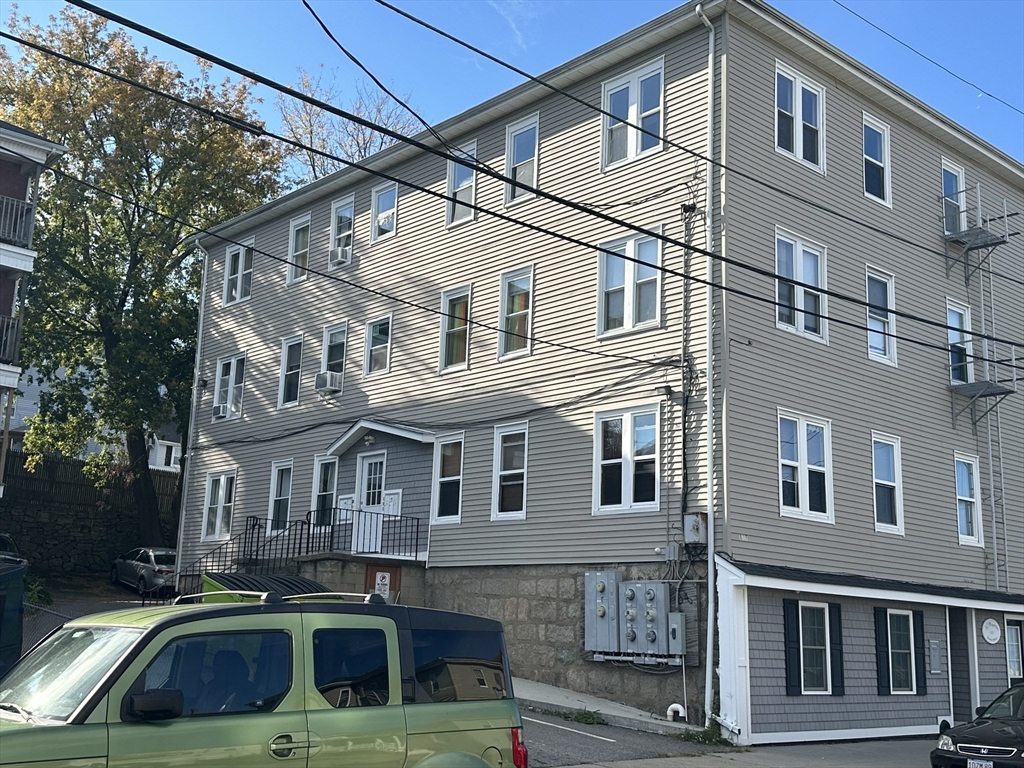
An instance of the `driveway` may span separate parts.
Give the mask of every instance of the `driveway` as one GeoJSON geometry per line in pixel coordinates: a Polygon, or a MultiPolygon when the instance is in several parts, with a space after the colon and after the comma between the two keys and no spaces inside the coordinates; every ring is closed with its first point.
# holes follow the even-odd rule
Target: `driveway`
{"type": "Polygon", "coordinates": [[[45,607],[26,603],[23,624],[22,654],[56,627],[73,618],[115,609],[141,605],[139,599],[130,589],[112,585],[106,578],[99,576],[85,576],[70,580],[47,580],[47,587],[53,602],[45,607]]]}

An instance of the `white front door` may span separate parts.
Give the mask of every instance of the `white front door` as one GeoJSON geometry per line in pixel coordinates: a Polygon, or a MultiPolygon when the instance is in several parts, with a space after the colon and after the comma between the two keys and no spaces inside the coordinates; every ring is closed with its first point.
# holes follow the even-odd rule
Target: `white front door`
{"type": "Polygon", "coordinates": [[[375,553],[381,551],[386,452],[376,452],[358,455],[356,487],[357,502],[352,533],[352,550],[356,553],[375,553]]]}

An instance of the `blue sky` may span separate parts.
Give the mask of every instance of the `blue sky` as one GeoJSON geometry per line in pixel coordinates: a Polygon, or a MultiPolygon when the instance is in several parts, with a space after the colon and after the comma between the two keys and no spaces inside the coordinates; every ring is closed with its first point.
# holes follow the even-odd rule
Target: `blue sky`
{"type": "MultiPolygon", "coordinates": [[[[529,72],[539,74],[679,5],[666,0],[393,0],[395,5],[529,72]]],[[[521,78],[420,27],[369,0],[309,0],[342,43],[398,94],[410,94],[413,105],[429,122],[438,122],[517,84],[521,78]]],[[[295,82],[297,67],[334,69],[341,83],[350,83],[361,74],[326,37],[299,0],[94,0],[97,4],[283,82],[295,82]]],[[[1024,110],[1024,0],[843,0],[844,4],[973,83],[1024,110]]],[[[831,0],[769,0],[779,10],[1018,160],[1024,161],[1024,116],[952,77],[876,31],[831,0]]],[[[20,0],[17,12],[41,23],[65,4],[56,0],[20,0]]],[[[195,72],[188,57],[179,51],[135,35],[155,55],[175,61],[187,73],[195,72]]],[[[263,91],[263,113],[269,124],[276,125],[273,92],[263,91]]],[[[12,3],[2,0],[0,7],[6,12],[12,3]]]]}

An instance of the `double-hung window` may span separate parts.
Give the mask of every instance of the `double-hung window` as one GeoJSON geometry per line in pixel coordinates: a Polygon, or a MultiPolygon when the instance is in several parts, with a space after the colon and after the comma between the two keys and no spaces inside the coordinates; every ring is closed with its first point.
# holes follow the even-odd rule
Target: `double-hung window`
{"type": "Polygon", "coordinates": [[[223,304],[227,305],[248,299],[251,295],[254,251],[254,240],[250,238],[245,244],[229,247],[226,252],[225,281],[223,295],[223,304]]]}
{"type": "Polygon", "coordinates": [[[829,647],[829,630],[827,618],[828,605],[823,604],[800,602],[800,625],[802,693],[830,693],[829,647]]]}
{"type": "MultiPolygon", "coordinates": [[[[471,207],[475,202],[475,170],[449,159],[448,164],[448,195],[450,199],[447,205],[447,222],[448,226],[475,219],[476,210],[471,207]]],[[[456,153],[475,163],[476,151],[476,141],[459,148],[456,153]]]]}
{"type": "Polygon", "coordinates": [[[468,366],[469,332],[470,288],[464,287],[445,292],[442,296],[441,320],[440,359],[439,371],[465,370],[468,366]]]}
{"type": "Polygon", "coordinates": [[[599,334],[606,334],[648,327],[657,327],[659,320],[659,278],[660,248],[658,239],[641,237],[604,245],[600,254],[599,283],[599,334]]]}
{"type": "Polygon", "coordinates": [[[970,326],[970,312],[968,307],[947,302],[947,337],[949,353],[949,367],[950,383],[955,384],[971,383],[974,379],[974,372],[970,326]]]}
{"type": "Polygon", "coordinates": [[[324,327],[321,362],[320,371],[328,374],[327,381],[328,389],[340,393],[343,389],[347,344],[347,323],[342,323],[331,326],[324,327]]]}
{"type": "Polygon", "coordinates": [[[785,598],[781,601],[783,605],[783,631],[785,670],[785,691],[787,696],[814,695],[845,696],[841,607],[839,603],[821,603],[785,598]]]}
{"type": "Polygon", "coordinates": [[[983,546],[981,523],[979,489],[978,485],[979,469],[979,462],[976,456],[957,453],[955,457],[955,479],[957,503],[957,514],[959,543],[965,545],[983,546]]]}
{"type": "Polygon", "coordinates": [[[532,288],[533,270],[532,266],[503,274],[501,278],[501,333],[499,341],[499,359],[520,354],[528,354],[532,348],[531,328],[532,324],[532,288]]]}
{"type": "Polygon", "coordinates": [[[282,341],[279,380],[279,394],[278,407],[292,406],[298,404],[301,372],[302,352],[302,336],[288,338],[282,341]]]}
{"type": "Polygon", "coordinates": [[[868,355],[871,359],[895,365],[896,361],[895,320],[892,310],[894,306],[894,276],[869,269],[866,276],[867,322],[868,355]]]}
{"type": "Polygon", "coordinates": [[[463,449],[464,441],[463,434],[438,439],[435,445],[434,476],[434,494],[432,523],[458,523],[461,519],[461,488],[463,468],[463,449]]]}
{"type": "Polygon", "coordinates": [[[289,247],[289,261],[287,283],[291,284],[305,279],[307,275],[310,240],[310,213],[291,220],[290,226],[289,247]]]}
{"type": "Polygon", "coordinates": [[[795,158],[823,172],[825,168],[824,155],[824,89],[785,66],[777,62],[776,79],[776,145],[777,151],[795,158]]]}
{"type": "MultiPolygon", "coordinates": [[[[534,189],[538,187],[538,134],[539,114],[535,114],[506,127],[506,175],[515,181],[534,189]]],[[[535,193],[531,190],[506,183],[505,204],[534,197],[535,193]]]]}
{"type": "Polygon", "coordinates": [[[371,233],[370,239],[372,243],[394,236],[397,228],[397,216],[398,188],[396,183],[392,182],[374,188],[372,192],[371,233]]]}
{"type": "Polygon", "coordinates": [[[319,526],[326,526],[332,524],[336,503],[338,458],[334,456],[317,456],[314,463],[314,487],[313,491],[314,499],[313,524],[319,526]]]}
{"type": "Polygon", "coordinates": [[[832,501],[832,481],[830,435],[830,422],[780,410],[779,417],[780,502],[782,516],[799,517],[834,523],[834,513],[832,501]]]}
{"type": "Polygon", "coordinates": [[[389,315],[385,317],[366,323],[364,358],[364,375],[367,376],[379,373],[385,373],[389,371],[392,327],[392,317],[389,315]]]}
{"type": "Polygon", "coordinates": [[[242,413],[242,401],[245,371],[245,353],[228,358],[218,360],[217,379],[214,400],[214,418],[239,418],[242,413]]]}
{"type": "Polygon", "coordinates": [[[949,234],[956,234],[966,229],[966,204],[965,175],[963,167],[942,159],[942,196],[944,233],[949,234]]]}
{"type": "Polygon", "coordinates": [[[331,244],[329,252],[328,264],[330,268],[351,263],[353,248],[354,216],[354,200],[353,195],[332,202],[331,231],[331,244]]]}
{"type": "Polygon", "coordinates": [[[888,614],[890,672],[890,690],[894,693],[915,693],[915,667],[912,613],[908,611],[889,609],[888,614]]]}
{"type": "Polygon", "coordinates": [[[236,474],[232,471],[207,475],[206,502],[202,536],[202,540],[225,539],[230,536],[236,474]]]}
{"type": "Polygon", "coordinates": [[[864,187],[865,196],[876,200],[888,206],[892,204],[891,193],[889,126],[864,112],[863,119],[863,141],[864,187]]]}
{"type": "Polygon", "coordinates": [[[609,167],[660,148],[663,125],[663,60],[659,60],[611,81],[604,82],[602,104],[605,113],[603,140],[603,167],[609,167]]]}
{"type": "Polygon", "coordinates": [[[268,533],[277,533],[283,531],[287,528],[289,520],[292,479],[292,459],[272,463],[270,505],[268,516],[269,522],[268,533]]]}
{"type": "Polygon", "coordinates": [[[825,248],[779,230],[776,235],[777,309],[777,326],[822,341],[827,341],[827,326],[825,318],[827,311],[827,302],[822,290],[826,289],[825,272],[825,248]]]}
{"type": "Polygon", "coordinates": [[[594,513],[637,511],[656,511],[659,507],[659,457],[660,451],[658,407],[649,405],[620,411],[599,413],[595,415],[594,498],[594,513]]]}
{"type": "Polygon", "coordinates": [[[525,422],[495,427],[494,438],[494,461],[491,520],[526,518],[527,456],[528,426],[525,422]]]}
{"type": "Polygon", "coordinates": [[[876,531],[900,534],[904,534],[900,441],[898,437],[872,433],[872,449],[875,527],[876,531]]]}
{"type": "Polygon", "coordinates": [[[879,695],[904,694],[927,695],[927,674],[925,660],[924,612],[920,610],[905,610],[890,608],[874,607],[874,618],[877,691],[879,695]]]}

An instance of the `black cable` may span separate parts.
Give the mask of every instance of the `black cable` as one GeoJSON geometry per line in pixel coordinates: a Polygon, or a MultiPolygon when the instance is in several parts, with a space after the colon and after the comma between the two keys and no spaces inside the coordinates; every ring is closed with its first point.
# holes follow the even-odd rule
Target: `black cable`
{"type": "MultiPolygon", "coordinates": [[[[669,237],[659,232],[644,228],[502,175],[472,160],[448,153],[334,106],[226,60],[83,0],[65,0],[71,4],[146,35],[276,90],[421,150],[471,169],[569,208],[592,216],[626,229],[751,272],[855,304],[864,308],[885,309],[894,315],[946,330],[962,330],[939,322],[918,317],[894,308],[874,306],[865,300],[788,278],[771,271],[669,237]]],[[[355,163],[320,152],[327,156],[359,169],[421,191],[426,189],[373,169],[361,163],[355,163]]],[[[679,274],[687,279],[759,300],[763,299],[727,286],[716,285],[692,276],[679,274]]],[[[973,336],[1024,348],[1024,343],[995,338],[971,332],[973,336]]],[[[529,228],[534,226],[491,211],[485,211],[493,215],[529,228]]],[[[448,200],[453,198],[430,191],[430,193],[448,200]]],[[[668,269],[660,266],[656,269],[672,274],[668,269]]],[[[484,209],[458,201],[477,210],[484,209]]],[[[834,320],[841,325],[847,321],[834,320]]]]}

